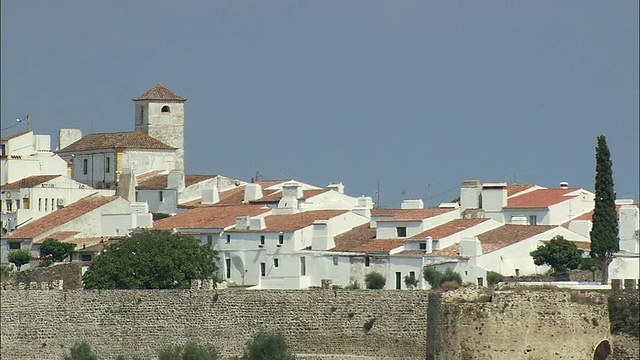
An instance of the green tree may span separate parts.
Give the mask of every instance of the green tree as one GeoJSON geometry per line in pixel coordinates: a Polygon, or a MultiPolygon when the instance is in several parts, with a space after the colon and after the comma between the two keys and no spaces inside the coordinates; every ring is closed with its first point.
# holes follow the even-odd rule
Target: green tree
{"type": "Polygon", "coordinates": [[[562,236],[555,236],[546,244],[540,246],[529,254],[533,257],[535,265],[549,265],[555,273],[559,273],[578,268],[581,262],[581,251],[577,248],[575,244],[567,240],[562,236]]]}
{"type": "Polygon", "coordinates": [[[430,284],[432,289],[438,289],[442,284],[450,282],[456,282],[459,286],[462,282],[461,275],[449,268],[446,269],[444,273],[439,271],[432,266],[425,266],[423,270],[423,275],[425,280],[430,284]]]}
{"type": "Polygon", "coordinates": [[[247,343],[245,351],[242,360],[291,360],[296,359],[294,355],[290,353],[284,335],[277,333],[264,331],[260,331],[253,336],[247,343]]]}
{"type": "Polygon", "coordinates": [[[40,249],[43,256],[50,258],[54,262],[60,262],[64,260],[71,255],[76,245],[74,244],[60,242],[60,241],[51,238],[45,240],[41,245],[40,249]]]}
{"type": "Polygon", "coordinates": [[[418,286],[419,282],[419,281],[415,276],[415,274],[410,274],[405,276],[404,280],[406,287],[412,289],[418,286]]]}
{"type": "Polygon", "coordinates": [[[83,277],[85,289],[158,289],[189,288],[191,280],[199,279],[213,279],[218,282],[217,252],[209,246],[200,246],[199,240],[191,236],[177,233],[173,234],[167,231],[153,230],[134,234],[129,238],[107,247],[101,255],[96,257],[83,277]]]}
{"type": "Polygon", "coordinates": [[[19,250],[13,251],[8,254],[8,261],[16,266],[16,269],[19,271],[21,267],[22,266],[29,263],[31,259],[31,253],[29,250],[25,249],[21,249],[19,250]]]}
{"type": "Polygon", "coordinates": [[[64,357],[65,360],[97,360],[97,356],[92,352],[90,344],[85,340],[80,342],[76,342],[74,346],[70,350],[70,355],[64,357]]]}
{"type": "Polygon", "coordinates": [[[364,279],[366,286],[367,289],[383,289],[386,284],[386,279],[383,275],[379,273],[374,271],[367,274],[366,274],[364,279]]]}
{"type": "Polygon", "coordinates": [[[612,163],[605,136],[600,135],[597,139],[596,154],[595,199],[595,206],[592,220],[593,224],[590,234],[591,244],[591,249],[590,256],[598,260],[602,273],[602,283],[608,283],[608,267],[613,260],[613,256],[619,249],[618,229],[617,214],[615,206],[615,196],[612,169],[612,163]]]}
{"type": "Polygon", "coordinates": [[[501,274],[493,271],[489,271],[486,273],[486,277],[488,285],[494,285],[504,281],[504,276],[501,274]]]}
{"type": "Polygon", "coordinates": [[[178,345],[170,346],[158,351],[158,360],[217,360],[221,358],[220,354],[215,347],[207,347],[199,345],[191,340],[184,345],[178,345]]]}

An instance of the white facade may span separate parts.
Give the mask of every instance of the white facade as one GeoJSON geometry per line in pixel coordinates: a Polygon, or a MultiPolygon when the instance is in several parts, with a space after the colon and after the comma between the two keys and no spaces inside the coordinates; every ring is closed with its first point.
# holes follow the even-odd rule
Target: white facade
{"type": "Polygon", "coordinates": [[[51,152],[50,141],[50,135],[36,135],[29,131],[6,138],[2,140],[0,145],[2,148],[0,156],[0,185],[5,185],[33,175],[67,175],[67,164],[62,158],[51,152]]]}

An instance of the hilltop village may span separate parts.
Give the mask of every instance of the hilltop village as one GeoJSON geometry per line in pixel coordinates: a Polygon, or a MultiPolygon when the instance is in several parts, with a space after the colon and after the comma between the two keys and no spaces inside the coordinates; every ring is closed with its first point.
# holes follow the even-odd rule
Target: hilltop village
{"type": "MultiPolygon", "coordinates": [[[[364,282],[365,275],[375,270],[386,278],[386,289],[427,289],[431,286],[423,278],[423,268],[430,265],[441,271],[450,269],[459,274],[465,283],[486,286],[488,272],[520,277],[545,274],[550,267],[535,264],[529,253],[559,235],[570,241],[585,253],[589,253],[594,199],[593,192],[561,182],[556,188],[461,179],[459,201],[426,209],[421,199],[404,200],[399,210],[378,208],[372,198],[349,196],[342,183],[309,184],[293,179],[269,180],[257,178],[248,181],[217,174],[185,174],[184,136],[186,99],[159,84],[133,100],[135,108],[134,130],[82,135],[82,129],[59,129],[58,150],[52,150],[50,135],[37,135],[30,130],[1,138],[1,198],[2,234],[0,245],[2,265],[8,265],[9,252],[24,249],[31,251],[32,261],[21,269],[35,268],[43,259],[39,247],[47,238],[77,245],[69,261],[87,265],[107,247],[136,231],[156,229],[192,235],[218,252],[221,287],[243,286],[258,289],[303,289],[322,286],[323,281],[342,286],[364,282]]],[[[640,274],[639,205],[632,200],[618,199],[616,203],[619,222],[620,249],[609,269],[609,278],[636,287],[640,274]]]]}

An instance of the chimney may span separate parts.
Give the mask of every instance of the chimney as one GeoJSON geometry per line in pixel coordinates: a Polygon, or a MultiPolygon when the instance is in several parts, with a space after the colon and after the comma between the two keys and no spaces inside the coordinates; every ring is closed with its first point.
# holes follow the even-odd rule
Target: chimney
{"type": "Polygon", "coordinates": [[[80,129],[59,129],[59,150],[61,150],[82,138],[82,133],[80,129]]]}
{"type": "Polygon", "coordinates": [[[430,236],[429,235],[426,239],[426,246],[425,253],[428,254],[429,254],[433,252],[433,238],[430,236]]]}
{"type": "Polygon", "coordinates": [[[482,189],[482,202],[481,207],[487,212],[500,212],[507,204],[507,184],[503,182],[501,183],[487,183],[483,184],[482,189]]]}
{"type": "Polygon", "coordinates": [[[235,229],[238,230],[248,230],[249,228],[249,216],[238,216],[236,219],[236,224],[235,229]]]}
{"type": "Polygon", "coordinates": [[[184,191],[185,187],[185,177],[183,172],[175,170],[173,170],[169,172],[167,180],[167,188],[170,189],[176,189],[178,193],[182,193],[184,191]]]}
{"type": "Polygon", "coordinates": [[[328,220],[316,220],[313,224],[312,250],[328,250],[335,247],[334,237],[329,235],[329,224],[328,220]]]}
{"type": "Polygon", "coordinates": [[[328,185],[328,188],[332,190],[336,191],[342,194],[344,194],[344,185],[340,182],[332,182],[332,183],[328,185]]]}
{"type": "Polygon", "coordinates": [[[261,230],[266,228],[266,225],[264,217],[254,217],[249,219],[249,229],[254,230],[261,230]]]}
{"type": "Polygon", "coordinates": [[[120,174],[116,188],[116,195],[117,195],[130,202],[135,202],[135,191],[136,181],[134,173],[129,168],[125,168],[121,174],[120,174]]]}
{"type": "Polygon", "coordinates": [[[422,200],[420,199],[408,199],[403,201],[401,205],[401,209],[424,209],[424,204],[422,200]]]}
{"type": "Polygon", "coordinates": [[[214,185],[213,188],[203,188],[201,192],[202,196],[201,204],[207,204],[209,205],[218,203],[220,199],[219,196],[219,192],[217,186],[214,185]]]}
{"type": "Polygon", "coordinates": [[[562,182],[561,181],[559,185],[561,189],[567,189],[569,188],[569,184],[570,183],[562,181],[564,182],[562,182]]]}
{"type": "Polygon", "coordinates": [[[464,237],[460,242],[460,256],[467,257],[476,257],[482,254],[482,248],[480,240],[476,237],[464,237]]]}
{"type": "Polygon", "coordinates": [[[461,186],[460,199],[460,208],[461,212],[467,209],[480,209],[480,200],[481,192],[482,188],[479,180],[464,180],[461,186]]]}
{"type": "Polygon", "coordinates": [[[263,194],[261,185],[256,183],[250,183],[245,186],[244,197],[243,202],[245,203],[262,198],[263,194]]]}
{"type": "Polygon", "coordinates": [[[298,199],[302,198],[303,192],[302,187],[299,183],[295,182],[288,182],[283,185],[282,192],[282,197],[278,205],[278,209],[288,209],[289,212],[293,211],[297,211],[299,208],[298,199]]]}

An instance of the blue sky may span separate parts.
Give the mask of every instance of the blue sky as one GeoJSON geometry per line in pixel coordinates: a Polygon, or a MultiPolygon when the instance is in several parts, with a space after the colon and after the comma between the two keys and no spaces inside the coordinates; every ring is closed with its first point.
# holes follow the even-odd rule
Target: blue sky
{"type": "MultiPolygon", "coordinates": [[[[238,1],[151,1],[1,1],[1,120],[3,129],[30,112],[35,133],[50,134],[56,147],[58,128],[78,128],[87,133],[133,130],[134,99],[159,83],[186,98],[186,169],[188,173],[219,174],[249,181],[258,170],[265,179],[297,179],[320,186],[341,180],[350,195],[378,196],[383,207],[398,207],[403,198],[424,200],[429,206],[457,198],[463,179],[479,179],[483,182],[533,183],[555,188],[561,180],[593,191],[596,136],[606,134],[614,165],[614,179],[619,197],[639,198],[639,118],[638,1],[238,1]]],[[[22,124],[2,132],[4,136],[27,128],[22,124]]]]}

